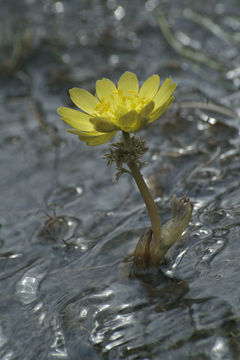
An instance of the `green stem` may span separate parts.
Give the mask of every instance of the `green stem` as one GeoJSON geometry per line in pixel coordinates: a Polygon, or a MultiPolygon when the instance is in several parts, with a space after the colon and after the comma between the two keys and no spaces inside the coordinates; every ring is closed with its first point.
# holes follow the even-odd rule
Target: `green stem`
{"type": "MultiPolygon", "coordinates": [[[[161,224],[160,219],[158,213],[157,207],[147,186],[141,174],[138,166],[135,161],[131,160],[133,161],[128,162],[127,164],[136,183],[142,196],[147,208],[151,222],[152,226],[152,230],[154,235],[154,245],[156,246],[160,244],[161,234],[161,224]]],[[[122,131],[124,142],[127,149],[131,149],[131,139],[129,133],[123,132],[122,131]]]]}

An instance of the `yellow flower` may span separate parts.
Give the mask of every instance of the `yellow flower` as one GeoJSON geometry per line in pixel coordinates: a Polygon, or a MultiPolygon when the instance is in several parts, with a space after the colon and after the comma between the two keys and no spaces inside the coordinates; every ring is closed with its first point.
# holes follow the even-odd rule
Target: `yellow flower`
{"type": "Polygon", "coordinates": [[[153,75],[147,79],[139,90],[139,85],[137,77],[134,73],[127,71],[120,77],[117,88],[111,80],[104,78],[96,82],[96,96],[81,88],[74,88],[70,90],[70,95],[71,99],[76,106],[83,111],[80,111],[65,107],[59,107],[58,112],[65,122],[74,128],[67,131],[79,136],[80,140],[84,141],[89,145],[99,145],[104,143],[113,138],[118,130],[126,132],[136,132],[142,129],[147,123],[151,123],[162,115],[170,105],[174,99],[172,95],[176,87],[176,83],[171,84],[171,77],[167,78],[159,89],[160,79],[158,75],[153,75]]]}

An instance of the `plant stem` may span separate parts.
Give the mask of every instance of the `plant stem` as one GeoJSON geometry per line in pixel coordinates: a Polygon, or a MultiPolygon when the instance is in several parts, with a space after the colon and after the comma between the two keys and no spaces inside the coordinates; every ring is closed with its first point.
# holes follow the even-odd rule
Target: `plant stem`
{"type": "MultiPolygon", "coordinates": [[[[161,224],[160,219],[158,213],[157,207],[147,186],[141,174],[138,166],[134,160],[131,161],[127,163],[127,164],[134,179],[137,185],[145,203],[148,211],[152,226],[152,230],[154,235],[154,248],[156,245],[156,247],[160,245],[161,235],[161,224]]],[[[131,149],[131,139],[129,133],[123,132],[122,131],[123,136],[124,144],[125,142],[126,149],[131,149]]]]}

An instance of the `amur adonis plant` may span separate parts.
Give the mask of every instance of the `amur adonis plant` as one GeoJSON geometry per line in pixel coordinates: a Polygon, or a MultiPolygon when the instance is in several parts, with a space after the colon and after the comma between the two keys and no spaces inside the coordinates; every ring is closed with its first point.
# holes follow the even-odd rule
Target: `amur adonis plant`
{"type": "Polygon", "coordinates": [[[92,146],[106,143],[114,137],[118,131],[122,131],[122,138],[116,143],[112,143],[110,152],[104,155],[109,164],[115,162],[117,166],[117,178],[124,173],[129,173],[134,179],[145,202],[151,221],[151,226],[139,240],[134,253],[134,267],[143,269],[154,266],[162,262],[167,251],[179,238],[190,222],[192,211],[192,204],[186,196],[179,200],[175,196],[171,201],[173,216],[162,228],[157,207],[147,186],[141,174],[140,170],[143,163],[140,159],[147,150],[145,142],[135,135],[129,133],[136,133],[148,124],[159,118],[167,109],[174,99],[173,93],[177,84],[171,82],[171,77],[167,78],[160,87],[160,77],[155,74],[148,78],[139,89],[139,83],[137,77],[134,73],[127,71],[120,77],[117,87],[110,79],[104,78],[96,82],[96,96],[81,88],[74,88],[70,90],[71,100],[81,111],[62,106],[57,110],[62,119],[73,128],[66,130],[78,136],[80,140],[92,146]],[[128,165],[128,169],[122,167],[124,163],[128,165]]]}
{"type": "Polygon", "coordinates": [[[176,87],[175,83],[171,84],[171,78],[166,79],[159,89],[160,79],[158,75],[153,75],[146,80],[139,90],[139,81],[135,74],[127,71],[120,77],[117,87],[111,80],[104,78],[96,82],[96,96],[81,88],[74,88],[70,90],[70,95],[71,99],[76,106],[83,111],[79,111],[65,107],[59,107],[58,112],[64,121],[75,129],[68,130],[68,131],[79,136],[80,140],[84,141],[89,145],[99,145],[104,143],[113,138],[118,130],[130,133],[136,132],[142,129],[146,124],[154,121],[162,115],[170,105],[174,99],[172,95],[176,87]]]}

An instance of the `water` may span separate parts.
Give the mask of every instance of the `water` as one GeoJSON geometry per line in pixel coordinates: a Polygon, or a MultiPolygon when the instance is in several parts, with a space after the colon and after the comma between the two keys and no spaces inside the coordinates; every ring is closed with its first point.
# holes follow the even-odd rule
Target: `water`
{"type": "Polygon", "coordinates": [[[205,1],[196,4],[191,1],[90,1],[40,1],[28,0],[19,2],[13,1],[1,2],[0,26],[3,35],[1,39],[0,98],[1,193],[0,212],[0,358],[4,360],[89,359],[169,360],[204,359],[217,360],[240,359],[240,343],[239,236],[240,232],[239,151],[239,87],[240,83],[239,54],[240,43],[239,0],[205,1]],[[131,253],[149,221],[144,205],[131,179],[125,174],[115,185],[113,167],[106,168],[102,155],[108,150],[108,144],[94,148],[88,147],[66,132],[56,112],[57,106],[69,105],[68,88],[80,86],[93,91],[96,79],[106,76],[116,80],[126,69],[137,73],[141,81],[153,73],[159,73],[163,79],[170,74],[178,84],[175,103],[165,116],[140,133],[150,147],[144,159],[149,163],[143,170],[143,174],[156,200],[163,223],[170,217],[170,200],[173,195],[181,196],[187,193],[195,204],[192,222],[178,245],[170,251],[168,263],[153,273],[142,274],[132,280],[126,277],[126,257],[131,253]]]}

